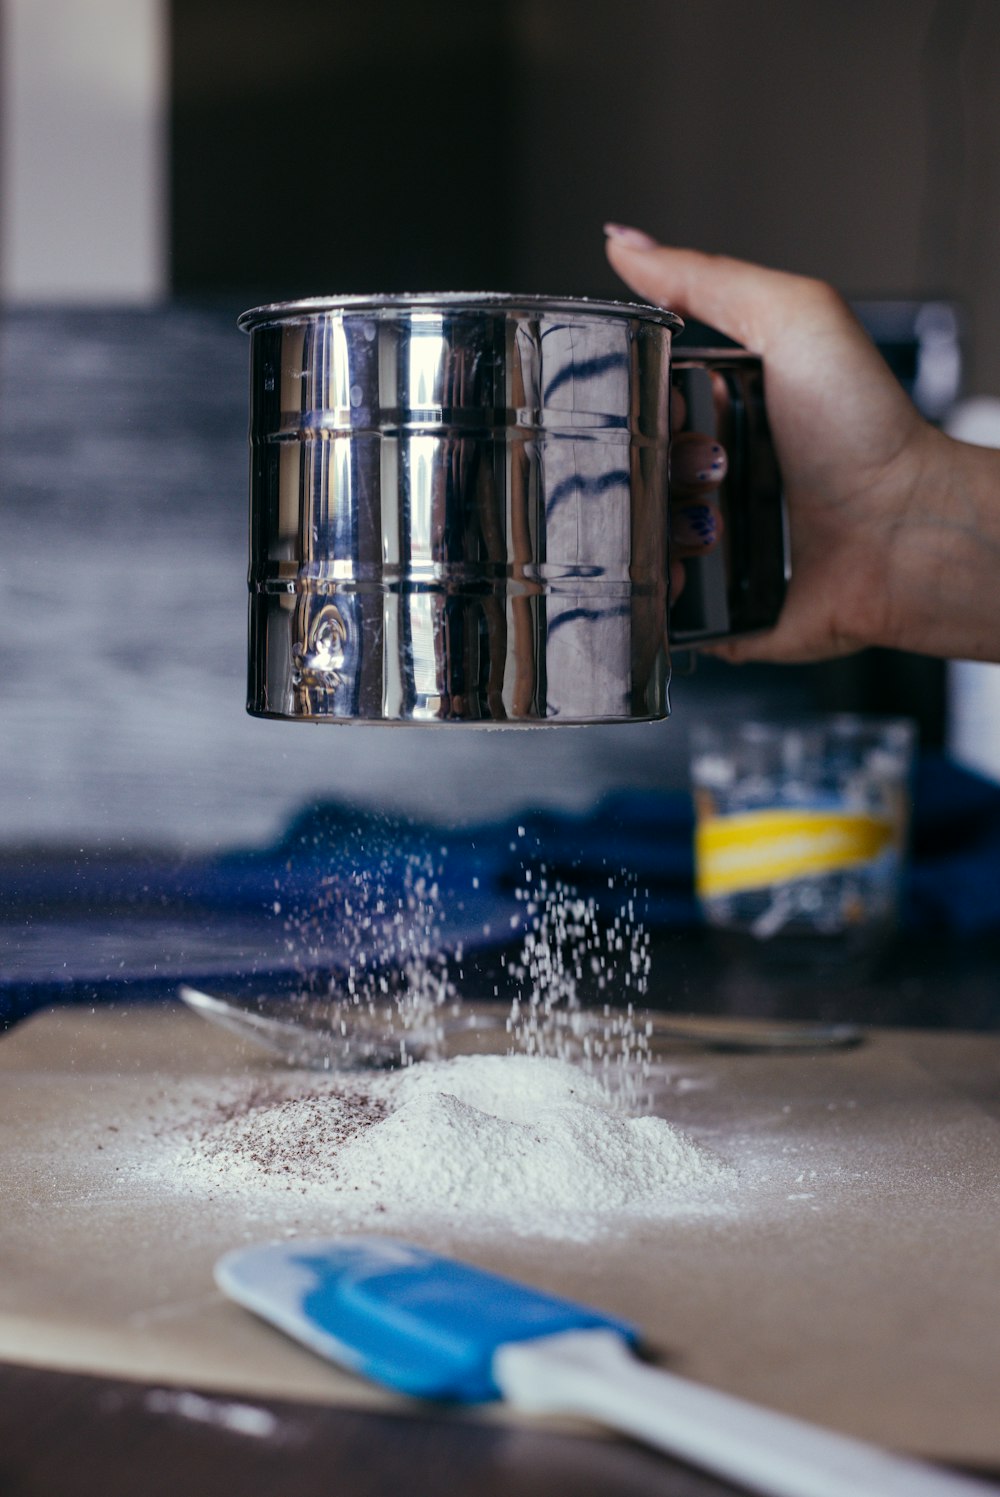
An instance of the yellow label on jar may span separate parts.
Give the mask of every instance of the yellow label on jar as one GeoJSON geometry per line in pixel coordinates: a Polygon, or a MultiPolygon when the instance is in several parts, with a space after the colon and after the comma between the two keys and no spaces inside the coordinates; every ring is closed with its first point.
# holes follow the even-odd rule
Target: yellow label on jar
{"type": "Polygon", "coordinates": [[[878,857],[894,840],[893,822],[869,815],[805,809],[771,809],[702,818],[695,832],[696,884],[699,897],[710,898],[801,879],[868,863],[878,857]]]}

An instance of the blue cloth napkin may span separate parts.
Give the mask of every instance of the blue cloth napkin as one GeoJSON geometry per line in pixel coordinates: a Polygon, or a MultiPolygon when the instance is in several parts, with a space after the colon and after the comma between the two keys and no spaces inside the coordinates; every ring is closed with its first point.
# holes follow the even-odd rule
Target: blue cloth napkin
{"type": "Polygon", "coordinates": [[[912,848],[905,915],[906,923],[913,928],[963,936],[1000,932],[1000,785],[961,768],[938,754],[922,756],[915,776],[912,848]]]}
{"type": "MultiPolygon", "coordinates": [[[[458,828],[392,820],[332,801],[304,808],[273,846],[191,861],[38,858],[0,866],[0,902],[8,938],[8,959],[0,973],[0,1025],[53,1001],[85,1002],[164,996],[183,979],[232,991],[294,975],[295,961],[284,956],[283,923],[297,911],[306,917],[324,892],[337,900],[375,885],[390,908],[412,897],[415,868],[439,885],[435,936],[442,948],[485,946],[516,939],[527,918],[527,904],[515,894],[543,876],[593,900],[602,917],[611,920],[632,900],[634,915],[652,930],[691,930],[701,922],[693,886],[693,811],[688,793],[623,790],[580,815],[535,809],[500,822],[458,828]]],[[[1000,787],[937,756],[925,754],[915,772],[913,829],[903,922],[912,929],[958,939],[1000,932],[1000,787]]],[[[323,956],[334,966],[349,958],[358,938],[339,940],[334,917],[323,956]]]]}

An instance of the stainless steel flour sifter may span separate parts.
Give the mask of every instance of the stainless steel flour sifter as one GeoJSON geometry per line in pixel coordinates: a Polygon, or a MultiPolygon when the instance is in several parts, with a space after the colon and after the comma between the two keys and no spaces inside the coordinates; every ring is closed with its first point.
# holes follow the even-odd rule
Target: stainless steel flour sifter
{"type": "Polygon", "coordinates": [[[251,523],[248,711],[256,715],[319,722],[521,725],[601,723],[659,719],[668,713],[669,647],[765,628],[778,618],[788,573],[781,485],[765,419],[761,360],[741,350],[670,351],[681,320],[667,310],[616,302],[458,293],[311,299],[255,308],[239,319],[251,338],[251,523]],[[672,402],[686,429],[710,434],[728,450],[728,473],[718,496],[725,528],[716,550],[686,562],[686,586],[671,609],[668,582],[668,470],[672,402]]]}

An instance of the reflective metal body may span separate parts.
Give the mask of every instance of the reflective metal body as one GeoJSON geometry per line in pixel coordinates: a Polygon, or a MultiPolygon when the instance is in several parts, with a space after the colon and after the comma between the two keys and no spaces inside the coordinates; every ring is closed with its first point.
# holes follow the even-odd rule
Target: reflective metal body
{"type": "MultiPolygon", "coordinates": [[[[682,324],[672,313],[626,304],[478,294],[312,300],[256,309],[240,319],[251,335],[251,509],[249,711],[258,715],[315,721],[521,724],[606,722],[657,719],[668,712],[667,490],[672,332],[682,324]]],[[[715,622],[694,612],[684,626],[684,642],[740,627],[740,587],[715,622]]],[[[763,538],[771,573],[784,578],[776,469],[767,509],[779,526],[763,538]]],[[[760,377],[759,363],[737,353],[735,385],[760,377]]],[[[751,628],[774,620],[781,588],[765,602],[751,628]]],[[[706,398],[725,426],[729,404],[710,388],[706,398]]],[[[720,576],[726,593],[732,568],[727,560],[720,576]]],[[[689,364],[708,379],[703,358],[689,364]]]]}

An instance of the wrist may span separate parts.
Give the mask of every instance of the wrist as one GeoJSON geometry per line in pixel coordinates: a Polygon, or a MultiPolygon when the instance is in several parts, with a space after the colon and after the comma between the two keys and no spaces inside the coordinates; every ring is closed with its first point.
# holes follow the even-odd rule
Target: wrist
{"type": "Polygon", "coordinates": [[[910,457],[914,465],[891,539],[887,573],[888,637],[879,643],[941,657],[1000,660],[1000,452],[955,440],[928,426],[910,457]]]}

